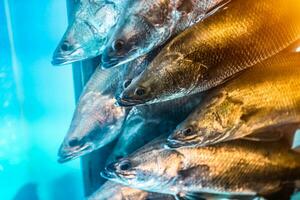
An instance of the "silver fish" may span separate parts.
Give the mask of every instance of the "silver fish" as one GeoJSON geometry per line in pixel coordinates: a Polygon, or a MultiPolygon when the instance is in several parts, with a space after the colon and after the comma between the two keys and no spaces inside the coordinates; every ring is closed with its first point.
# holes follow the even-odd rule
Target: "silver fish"
{"type": "Polygon", "coordinates": [[[132,108],[128,115],[124,124],[122,132],[114,149],[112,153],[107,162],[110,163],[118,159],[126,156],[133,152],[137,149],[143,146],[155,138],[163,134],[172,132],[175,128],[177,124],[183,120],[198,106],[202,99],[202,95],[197,94],[191,96],[178,99],[157,104],[142,106],[132,108]]]}
{"type": "MultiPolygon", "coordinates": [[[[219,87],[210,92],[205,100],[185,121],[180,124],[168,140],[168,145],[173,148],[183,146],[202,146],[229,140],[250,136],[254,133],[265,132],[266,129],[277,129],[277,133],[283,126],[295,127],[290,131],[294,133],[296,129],[300,127],[300,64],[300,53],[283,52],[251,68],[246,70],[234,79],[219,87]]],[[[265,136],[260,138],[265,140],[265,136]]]]}
{"type": "Polygon", "coordinates": [[[104,184],[104,185],[93,194],[86,199],[91,200],[175,200],[173,196],[164,194],[147,192],[145,191],[135,189],[123,186],[123,185],[108,181],[104,184]]]}
{"type": "Polygon", "coordinates": [[[58,156],[60,162],[65,162],[83,155],[104,146],[116,138],[119,133],[120,133],[123,122],[126,116],[126,109],[116,106],[116,101],[114,97],[114,92],[116,91],[119,81],[119,68],[104,70],[97,68],[91,78],[88,82],[80,98],[77,106],[69,129],[59,150],[58,156]]]}
{"type": "Polygon", "coordinates": [[[107,166],[105,170],[101,173],[104,178],[132,187],[153,192],[159,192],[174,195],[178,197],[183,197],[193,196],[196,194],[208,194],[233,197],[238,195],[240,200],[244,197],[267,196],[280,190],[284,187],[286,183],[291,183],[300,179],[300,155],[290,150],[289,146],[282,141],[272,142],[259,142],[244,140],[237,140],[216,144],[208,147],[182,148],[174,150],[164,148],[164,143],[165,139],[160,139],[145,146],[129,156],[107,166]]]}
{"type": "Polygon", "coordinates": [[[137,1],[131,1],[128,6],[128,10],[119,22],[117,27],[109,41],[102,57],[104,67],[107,68],[125,63],[129,61],[137,58],[145,54],[166,42],[170,38],[178,33],[191,26],[203,18],[208,10],[222,1],[223,0],[151,0],[153,1],[145,0],[139,0],[137,1]]]}
{"type": "Polygon", "coordinates": [[[87,0],[80,0],[76,6],[74,20],[69,26],[53,55],[52,65],[61,65],[70,63],[86,59],[95,57],[101,54],[104,49],[106,43],[108,39],[110,33],[115,26],[118,21],[123,9],[125,8],[126,0],[95,0],[91,1],[87,0]]]}
{"type": "Polygon", "coordinates": [[[125,91],[121,94],[120,99],[126,103],[134,105],[164,101],[208,90],[225,82],[244,69],[251,67],[275,55],[289,46],[300,38],[300,0],[262,0],[258,1],[252,0],[233,0],[220,8],[212,15],[185,31],[170,42],[166,46],[139,77],[128,86],[125,91]]]}

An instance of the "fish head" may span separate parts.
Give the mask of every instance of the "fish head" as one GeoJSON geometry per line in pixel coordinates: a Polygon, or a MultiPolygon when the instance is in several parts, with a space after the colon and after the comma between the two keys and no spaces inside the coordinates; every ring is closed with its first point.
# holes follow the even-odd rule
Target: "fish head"
{"type": "Polygon", "coordinates": [[[205,146],[217,143],[228,140],[235,137],[237,133],[242,133],[241,128],[248,121],[255,117],[258,112],[259,115],[259,110],[252,108],[247,109],[243,107],[243,103],[237,99],[233,99],[227,96],[227,93],[218,93],[218,89],[215,95],[213,90],[205,100],[188,118],[178,125],[175,131],[169,136],[168,141],[167,147],[172,148],[176,148],[184,146],[205,146]]]}
{"type": "Polygon", "coordinates": [[[121,94],[117,97],[118,104],[125,107],[128,106],[128,107],[133,106],[145,104],[149,103],[148,102],[148,100],[152,100],[153,96],[152,94],[155,92],[155,89],[158,89],[159,85],[156,88],[153,84],[151,87],[146,85],[147,84],[134,84],[138,81],[135,79],[134,79],[128,83],[121,94]]]}
{"type": "Polygon", "coordinates": [[[125,118],[125,112],[124,108],[119,107],[115,105],[116,102],[113,97],[100,95],[98,92],[90,92],[86,93],[81,97],[73,118],[70,127],[66,136],[59,150],[58,157],[59,155],[59,162],[65,162],[91,152],[109,143],[115,139],[120,132],[123,122],[125,118]]]}
{"type": "Polygon", "coordinates": [[[195,146],[200,143],[202,143],[205,139],[205,134],[200,134],[202,133],[197,132],[197,127],[194,125],[189,124],[189,125],[180,124],[168,138],[165,147],[170,149],[174,149],[184,147],[191,147],[195,146]]]}
{"type": "Polygon", "coordinates": [[[115,30],[113,35],[108,42],[103,54],[102,59],[105,68],[107,68],[125,63],[144,55],[156,47],[165,43],[172,33],[176,19],[174,10],[173,1],[171,0],[155,0],[151,2],[146,0],[139,1],[133,1],[129,4],[129,8],[122,21],[115,30]]]}
{"type": "Polygon", "coordinates": [[[117,12],[114,4],[98,0],[99,1],[80,2],[77,8],[75,15],[74,20],[69,26],[62,39],[54,52],[52,62],[53,65],[61,65],[71,63],[89,58],[95,57],[101,54],[104,48],[107,41],[108,35],[117,22],[119,13],[117,12]]]}
{"type": "Polygon", "coordinates": [[[105,178],[118,182],[125,185],[132,186],[139,189],[145,189],[149,191],[157,192],[162,191],[164,186],[168,186],[170,183],[170,179],[175,179],[178,171],[183,168],[182,158],[181,154],[174,150],[170,150],[164,149],[164,142],[161,141],[159,144],[147,144],[145,149],[144,147],[133,154],[126,158],[123,158],[115,162],[108,165],[101,175],[105,178]]]}
{"type": "Polygon", "coordinates": [[[114,34],[110,39],[103,53],[102,58],[104,68],[108,68],[122,64],[126,63],[139,57],[144,55],[150,51],[153,47],[157,45],[157,41],[160,37],[159,38],[159,33],[154,26],[147,22],[145,18],[138,15],[132,15],[124,21],[123,25],[118,27],[114,34]]]}
{"type": "MultiPolygon", "coordinates": [[[[149,66],[125,88],[123,92],[119,95],[118,102],[119,104],[125,106],[131,106],[143,104],[147,104],[165,101],[189,95],[189,93],[187,90],[183,90],[185,83],[189,84],[189,77],[185,78],[184,74],[178,75],[181,73],[177,71],[171,66],[177,65],[176,62],[179,56],[175,55],[163,56],[159,54],[149,66]],[[177,80],[176,76],[182,76],[177,80]],[[165,59],[161,59],[161,57],[165,57],[165,59]]],[[[192,73],[189,70],[188,74],[192,73]]]]}
{"type": "Polygon", "coordinates": [[[115,94],[116,98],[118,98],[118,97],[122,91],[130,85],[134,78],[138,76],[146,67],[148,64],[147,60],[145,56],[144,56],[137,59],[127,63],[123,65],[123,68],[121,74],[119,89],[115,94]]]}

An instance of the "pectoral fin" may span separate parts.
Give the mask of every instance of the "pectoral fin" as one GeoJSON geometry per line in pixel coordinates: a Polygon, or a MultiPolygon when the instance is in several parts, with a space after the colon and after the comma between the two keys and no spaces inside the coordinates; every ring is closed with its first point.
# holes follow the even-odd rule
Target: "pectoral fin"
{"type": "Polygon", "coordinates": [[[273,142],[281,140],[283,137],[283,133],[281,132],[275,132],[268,131],[264,132],[261,132],[252,134],[247,136],[243,138],[242,139],[246,140],[262,142],[273,142]]]}

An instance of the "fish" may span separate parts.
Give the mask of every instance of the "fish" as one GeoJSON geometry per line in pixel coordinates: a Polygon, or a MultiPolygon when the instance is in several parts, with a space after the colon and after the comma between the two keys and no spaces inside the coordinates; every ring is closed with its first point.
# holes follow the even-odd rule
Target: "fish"
{"type": "Polygon", "coordinates": [[[117,68],[106,70],[102,70],[101,68],[97,68],[85,87],[83,92],[80,98],[73,116],[70,127],[59,149],[58,155],[59,157],[59,162],[65,162],[91,152],[113,141],[121,132],[122,126],[127,114],[127,108],[121,107],[116,105],[116,100],[114,97],[115,92],[117,89],[120,79],[119,75],[121,70],[117,68]]]}
{"type": "Polygon", "coordinates": [[[204,146],[224,141],[250,136],[255,133],[264,132],[268,129],[279,130],[288,125],[293,127],[292,132],[295,132],[300,126],[300,82],[299,78],[300,74],[300,54],[296,53],[282,52],[257,65],[242,72],[234,79],[219,87],[215,88],[191,115],[178,126],[168,139],[168,146],[171,148],[178,148],[182,146],[204,146]]]}
{"type": "Polygon", "coordinates": [[[147,192],[145,191],[135,189],[128,187],[123,186],[123,185],[108,181],[103,185],[97,191],[87,198],[87,200],[175,200],[174,196],[164,194],[147,192]]]}
{"type": "MultiPolygon", "coordinates": [[[[120,85],[119,84],[119,89],[116,93],[115,96],[117,100],[122,92],[131,84],[131,82],[145,70],[154,58],[155,58],[162,48],[162,46],[153,50],[147,54],[129,62],[118,67],[122,69],[120,85]]],[[[116,101],[118,102],[118,105],[123,106],[120,101],[116,101]]]]}
{"type": "Polygon", "coordinates": [[[63,37],[53,53],[52,64],[55,65],[62,65],[71,63],[83,60],[101,55],[109,38],[111,31],[113,30],[122,14],[123,10],[126,6],[127,0],[95,0],[91,1],[87,0],[81,0],[76,4],[75,8],[74,19],[67,29],[63,37]]]}
{"type": "Polygon", "coordinates": [[[127,6],[128,11],[123,15],[106,46],[102,56],[103,67],[107,68],[120,65],[135,59],[146,54],[152,50],[166,43],[171,38],[201,20],[205,16],[206,12],[216,5],[223,1],[221,0],[151,0],[153,1],[145,0],[138,1],[131,1],[127,6]]]}
{"type": "Polygon", "coordinates": [[[260,142],[240,139],[216,144],[206,147],[190,147],[175,149],[170,149],[164,148],[166,138],[161,138],[146,145],[126,158],[122,158],[116,162],[109,164],[101,174],[106,179],[131,187],[152,192],[159,192],[175,196],[179,199],[189,199],[188,197],[211,195],[226,196],[236,199],[251,198],[258,196],[262,197],[270,195],[279,191],[287,185],[295,183],[300,177],[300,159],[299,154],[291,150],[287,144],[282,141],[266,142],[260,142]]]}
{"type": "Polygon", "coordinates": [[[172,132],[180,122],[181,122],[201,103],[202,99],[202,94],[197,94],[187,97],[185,97],[165,102],[160,104],[156,104],[134,107],[130,110],[127,116],[123,126],[122,132],[118,138],[118,141],[115,146],[107,162],[108,164],[119,159],[127,156],[139,148],[161,135],[172,132]]]}
{"type": "Polygon", "coordinates": [[[300,38],[300,4],[299,0],[262,0],[258,1],[250,0],[233,0],[220,7],[209,16],[179,35],[164,47],[143,73],[138,76],[124,91],[119,98],[123,104],[135,105],[155,103],[209,90],[231,79],[240,72],[257,64],[275,55],[291,45],[300,38]]]}

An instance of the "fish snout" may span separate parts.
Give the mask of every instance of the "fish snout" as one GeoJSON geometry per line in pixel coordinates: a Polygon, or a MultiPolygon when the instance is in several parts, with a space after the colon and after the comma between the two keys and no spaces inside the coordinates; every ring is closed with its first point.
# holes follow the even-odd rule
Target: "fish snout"
{"type": "Polygon", "coordinates": [[[112,41],[105,49],[102,55],[102,62],[103,68],[109,68],[123,64],[129,61],[125,61],[128,56],[127,57],[128,49],[128,48],[124,40],[120,39],[119,39],[112,41]]]}
{"type": "Polygon", "coordinates": [[[179,148],[183,146],[182,142],[168,138],[165,145],[164,146],[165,149],[175,149],[179,148]]]}
{"type": "Polygon", "coordinates": [[[135,105],[135,104],[131,102],[126,100],[126,98],[124,98],[121,96],[122,97],[118,96],[120,97],[116,97],[117,102],[115,103],[119,106],[124,107],[131,107],[135,105]]]}
{"type": "Polygon", "coordinates": [[[116,166],[116,164],[118,163],[114,162],[109,164],[105,167],[104,172],[103,170],[100,174],[103,178],[108,179],[112,179],[116,178],[116,174],[115,174],[117,169],[116,166]]]}
{"type": "Polygon", "coordinates": [[[111,163],[106,166],[106,170],[109,172],[115,172],[116,170],[116,162],[112,162],[114,163],[111,163]]]}
{"type": "Polygon", "coordinates": [[[84,140],[79,140],[78,138],[74,138],[66,142],[64,142],[60,147],[58,153],[58,158],[59,156],[58,162],[62,163],[72,160],[88,153],[92,151],[93,149],[93,145],[89,143],[85,142],[82,141],[84,140]]]}
{"type": "Polygon", "coordinates": [[[76,46],[69,41],[67,40],[63,40],[58,46],[54,52],[53,55],[52,60],[52,64],[55,65],[62,65],[66,64],[80,60],[77,55],[73,55],[73,54],[76,50],[76,46]]]}
{"type": "Polygon", "coordinates": [[[146,103],[141,99],[135,97],[137,96],[129,94],[132,92],[128,91],[125,91],[120,94],[122,95],[120,95],[116,98],[117,102],[117,103],[119,106],[128,107],[134,106],[146,103]]]}
{"type": "Polygon", "coordinates": [[[103,54],[102,55],[102,68],[107,69],[113,67],[118,66],[120,62],[120,58],[118,57],[114,57],[111,52],[111,50],[105,50],[103,54]]]}

